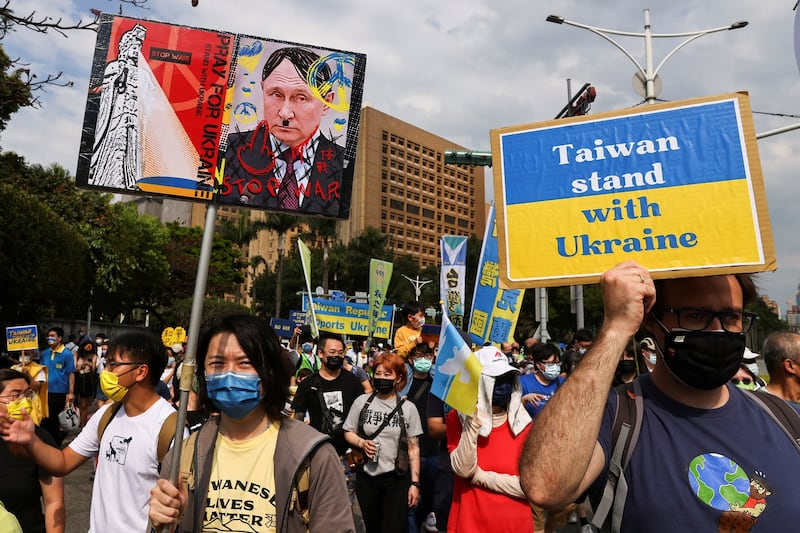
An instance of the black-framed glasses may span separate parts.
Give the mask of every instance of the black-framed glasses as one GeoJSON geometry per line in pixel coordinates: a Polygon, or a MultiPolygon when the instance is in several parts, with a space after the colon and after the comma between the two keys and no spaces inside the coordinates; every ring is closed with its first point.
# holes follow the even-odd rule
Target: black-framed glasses
{"type": "Polygon", "coordinates": [[[737,385],[741,382],[744,385],[749,385],[751,384],[753,380],[751,379],[746,377],[741,379],[734,377],[735,378],[731,378],[730,382],[735,385],[737,385]]]}
{"type": "Polygon", "coordinates": [[[703,309],[687,308],[666,308],[665,310],[675,315],[677,319],[678,328],[693,331],[705,330],[715,318],[719,319],[722,328],[726,331],[736,333],[747,333],[751,328],[757,317],[754,313],[735,311],[712,311],[703,309]]]}
{"type": "Polygon", "coordinates": [[[112,370],[120,366],[133,365],[145,365],[145,362],[138,362],[116,361],[107,361],[106,364],[107,367],[112,370]]]}

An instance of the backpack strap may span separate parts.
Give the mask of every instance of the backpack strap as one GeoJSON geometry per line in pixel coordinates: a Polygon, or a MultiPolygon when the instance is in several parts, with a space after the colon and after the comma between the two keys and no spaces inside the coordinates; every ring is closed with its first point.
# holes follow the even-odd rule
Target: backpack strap
{"type": "Polygon", "coordinates": [[[199,432],[192,432],[185,442],[180,458],[180,466],[179,470],[180,476],[188,491],[194,490],[195,484],[194,474],[196,469],[196,445],[197,437],[199,432]]]}
{"type": "Polygon", "coordinates": [[[290,508],[298,513],[302,518],[304,524],[307,530],[310,522],[309,495],[310,487],[310,456],[308,456],[301,462],[293,481],[290,508]]]}
{"type": "Polygon", "coordinates": [[[628,490],[627,483],[624,476],[624,471],[628,464],[636,445],[640,433],[643,414],[643,402],[641,388],[637,379],[630,383],[623,384],[615,388],[617,403],[612,432],[612,450],[606,482],[601,499],[594,514],[592,525],[604,531],[619,532],[621,524],[628,490]]]}
{"type": "Polygon", "coordinates": [[[365,436],[364,431],[364,418],[367,410],[370,405],[377,394],[377,392],[373,392],[366,401],[359,414],[357,433],[362,438],[365,436]]]}
{"type": "Polygon", "coordinates": [[[177,422],[178,412],[176,411],[168,416],[164,421],[158,434],[157,447],[157,454],[158,462],[161,463],[166,455],[173,441],[177,427],[177,422]]]}
{"type": "Polygon", "coordinates": [[[754,402],[765,411],[792,441],[796,449],[800,452],[800,414],[791,405],[781,398],[770,393],[766,392],[745,391],[745,396],[754,402]]]}
{"type": "Polygon", "coordinates": [[[98,443],[100,442],[105,431],[108,425],[122,406],[122,402],[114,402],[111,407],[105,410],[103,414],[100,419],[97,431],[98,443]]]}

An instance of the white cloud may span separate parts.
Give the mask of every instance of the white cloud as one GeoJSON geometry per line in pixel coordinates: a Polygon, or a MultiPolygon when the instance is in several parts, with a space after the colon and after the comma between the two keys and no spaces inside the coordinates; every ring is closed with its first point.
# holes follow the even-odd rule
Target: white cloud
{"type": "MultiPolygon", "coordinates": [[[[749,90],[754,111],[800,113],[796,104],[800,81],[794,55],[792,2],[753,2],[749,0],[674,0],[668,3],[637,0],[527,2],[523,0],[465,0],[459,3],[418,0],[379,3],[372,0],[321,0],[312,4],[281,0],[266,2],[255,0],[200,0],[198,8],[192,8],[189,0],[150,1],[148,11],[123,7],[126,15],[364,52],[368,57],[364,99],[380,110],[471,148],[488,151],[490,129],[550,119],[566,104],[566,79],[570,77],[574,91],[587,81],[595,84],[598,94],[592,112],[628,108],[642,101],[631,87],[635,66],[609,43],[587,31],[544,21],[550,13],[595,26],[634,32],[643,32],[643,9],[651,7],[651,25],[655,33],[683,32],[723,26],[740,19],[751,23],[744,29],[704,36],[676,53],[659,72],[665,86],[660,96],[668,101],[740,90],[749,90]]],[[[45,108],[17,113],[0,139],[3,149],[17,151],[33,163],[57,163],[74,170],[95,36],[89,32],[44,36],[20,30],[7,36],[2,43],[12,56],[24,57],[38,73],[66,71],[76,83],[73,89],[50,89],[42,98],[45,108]]],[[[782,305],[794,294],[800,277],[800,254],[794,213],[800,192],[796,172],[800,165],[795,147],[800,139],[800,130],[759,141],[780,271],[760,276],[762,289],[782,305]]],[[[14,0],[13,6],[68,20],[91,17],[90,6],[115,12],[119,5],[116,1],[77,0],[14,0]]],[[[756,114],[756,130],[761,132],[800,121],[756,114]]],[[[640,62],[645,62],[642,38],[617,38],[640,62]]],[[[655,38],[653,45],[656,65],[678,41],[655,38]]]]}

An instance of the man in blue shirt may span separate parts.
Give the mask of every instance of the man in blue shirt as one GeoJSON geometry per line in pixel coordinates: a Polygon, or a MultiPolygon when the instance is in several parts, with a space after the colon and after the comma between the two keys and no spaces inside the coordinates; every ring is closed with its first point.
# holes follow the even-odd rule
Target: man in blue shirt
{"type": "Polygon", "coordinates": [[[42,352],[40,363],[48,367],[48,417],[42,420],[41,426],[51,434],[59,447],[66,435],[60,428],[58,420],[59,413],[69,404],[73,402],[74,394],[74,374],[75,370],[73,353],[63,344],[64,332],[61,327],[54,327],[48,330],[47,337],[48,348],[42,352]]]}
{"type": "Polygon", "coordinates": [[[556,391],[565,379],[561,377],[560,351],[553,343],[537,343],[532,346],[530,351],[534,365],[534,372],[521,376],[520,381],[523,395],[522,401],[532,418],[536,417],[556,391]]]}
{"type": "Polygon", "coordinates": [[[535,421],[520,461],[520,484],[532,502],[546,508],[559,507],[588,493],[594,505],[600,503],[610,473],[613,423],[618,394],[609,391],[621,352],[642,324],[654,340],[659,360],[652,372],[639,377],[634,383],[642,405],[638,439],[619,481],[625,480],[627,489],[623,500],[612,502],[610,520],[620,532],[670,533],[676,531],[780,531],[800,522],[800,506],[796,504],[797,480],[800,475],[800,451],[768,411],[757,404],[755,395],[728,383],[738,369],[744,353],[746,335],[756,318],[743,308],[756,300],[757,291],[751,276],[744,274],[653,280],[646,268],[629,260],[604,273],[600,279],[604,308],[604,323],[582,361],[535,421]]]}

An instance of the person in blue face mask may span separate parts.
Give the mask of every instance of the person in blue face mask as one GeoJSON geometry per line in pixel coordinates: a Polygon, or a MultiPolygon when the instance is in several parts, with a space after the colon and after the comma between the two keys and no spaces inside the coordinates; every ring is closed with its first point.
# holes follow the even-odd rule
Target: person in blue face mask
{"type": "MultiPolygon", "coordinates": [[[[182,531],[203,531],[231,515],[230,501],[237,502],[236,518],[255,531],[274,531],[321,530],[351,532],[355,530],[347,496],[344,474],[336,452],[326,436],[302,422],[284,416],[281,412],[287,400],[292,369],[286,352],[282,348],[276,334],[263,319],[247,315],[236,315],[220,319],[203,335],[198,346],[198,376],[201,402],[210,410],[218,412],[184,442],[181,461],[182,480],[185,465],[194,465],[192,481],[176,486],[162,478],[151,492],[150,519],[154,526],[180,524],[182,531]],[[304,522],[303,511],[307,511],[308,523],[304,522]]],[[[161,470],[162,476],[168,476],[170,456],[161,470]]]]}
{"type": "MultiPolygon", "coordinates": [[[[420,499],[418,505],[408,509],[408,533],[415,533],[420,531],[420,525],[433,510],[437,476],[439,456],[439,443],[429,435],[427,424],[422,424],[422,433],[419,438],[420,458],[420,499]]],[[[433,379],[431,373],[433,366],[434,357],[431,349],[427,343],[420,343],[409,353],[409,361],[413,369],[411,381],[407,397],[416,407],[421,420],[427,420],[427,408],[428,398],[433,379]]]]}
{"type": "Polygon", "coordinates": [[[523,394],[522,401],[532,418],[536,417],[563,382],[560,354],[558,347],[551,343],[536,343],[531,349],[531,355],[534,365],[534,373],[524,375],[520,378],[523,394]]]}

